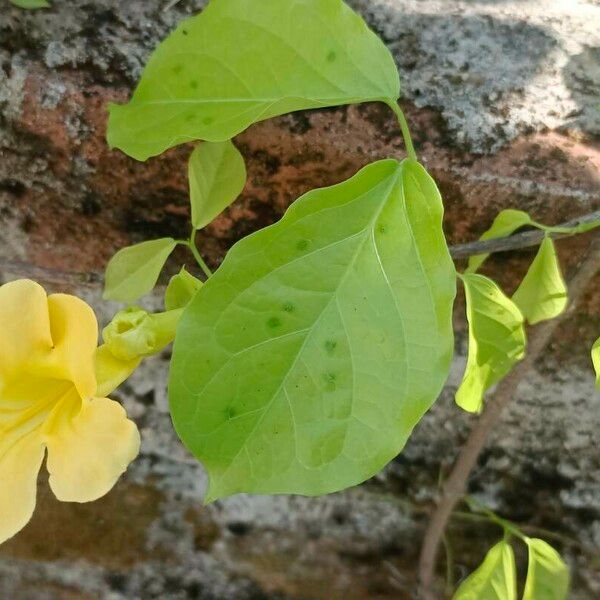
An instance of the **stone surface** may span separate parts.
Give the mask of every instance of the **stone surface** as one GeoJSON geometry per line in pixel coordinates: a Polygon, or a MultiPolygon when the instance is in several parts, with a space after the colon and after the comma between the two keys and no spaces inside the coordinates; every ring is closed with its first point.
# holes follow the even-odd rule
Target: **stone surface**
{"type": "MultiPolygon", "coordinates": [[[[440,468],[445,473],[474,420],[453,406],[453,393],[460,380],[466,350],[461,299],[456,310],[457,356],[446,390],[415,432],[404,452],[376,478],[359,488],[322,498],[237,496],[202,507],[205,473],[178,442],[169,420],[165,385],[169,354],[149,360],[115,395],[140,426],[143,439],[142,454],[108,497],[89,505],[62,505],[53,499],[42,476],[38,511],[28,528],[0,549],[0,597],[31,599],[264,598],[414,598],[415,563],[427,510],[433,500],[440,468]]],[[[597,1],[355,0],[351,3],[383,37],[396,58],[403,82],[403,102],[421,158],[439,183],[446,205],[445,227],[451,244],[473,240],[487,227],[499,209],[511,206],[529,210],[536,219],[552,224],[600,208],[600,5],[597,1]]],[[[3,279],[32,275],[54,290],[77,292],[91,302],[105,323],[117,307],[101,301],[98,277],[111,254],[125,244],[163,235],[186,236],[188,212],[185,163],[191,147],[181,147],[142,164],[108,149],[104,140],[107,102],[126,100],[152,48],[182,19],[205,4],[186,0],[163,12],[167,0],[54,0],[51,10],[25,12],[0,2],[0,268],[3,279]]],[[[600,595],[600,457],[597,446],[600,417],[587,350],[600,331],[600,288],[596,282],[578,313],[569,319],[503,419],[503,427],[489,443],[472,478],[471,493],[497,511],[536,532],[539,528],[553,532],[574,573],[574,599],[600,595]]],[[[249,179],[241,198],[198,237],[204,253],[215,268],[235,240],[278,219],[290,202],[306,190],[340,181],[376,158],[405,155],[400,135],[388,108],[376,104],[294,114],[256,125],[235,139],[247,162],[249,179]]],[[[500,532],[491,526],[455,518],[448,536],[454,548],[457,579],[473,567],[500,532]]],[[[522,250],[493,258],[485,268],[510,292],[517,284],[534,253],[522,250]]],[[[575,268],[591,239],[590,234],[559,242],[560,257],[567,273],[575,268]]],[[[179,252],[168,266],[171,272],[190,258],[179,252]]],[[[159,308],[159,295],[148,300],[148,307],[159,308]]]]}

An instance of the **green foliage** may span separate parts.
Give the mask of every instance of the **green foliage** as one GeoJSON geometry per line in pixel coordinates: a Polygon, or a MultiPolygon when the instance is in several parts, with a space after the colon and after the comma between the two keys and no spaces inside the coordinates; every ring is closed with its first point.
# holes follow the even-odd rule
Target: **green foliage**
{"type": "Polygon", "coordinates": [[[596,384],[599,389],[600,387],[600,338],[598,338],[594,344],[591,351],[591,355],[594,368],[596,375],[596,384]]]}
{"type": "Polygon", "coordinates": [[[144,160],[176,145],[194,140],[225,141],[258,121],[297,110],[387,99],[396,100],[399,95],[399,79],[393,58],[382,42],[351,9],[339,0],[212,0],[202,13],[185,21],[155,50],[129,105],[110,105],[108,140],[111,147],[117,147],[138,160],[144,160]]]}
{"type": "Polygon", "coordinates": [[[124,248],[116,253],[110,261],[107,267],[105,277],[104,299],[114,300],[124,302],[132,302],[151,291],[156,284],[161,271],[166,261],[178,243],[172,238],[162,238],[145,242],[124,248]]]}
{"type": "Polygon", "coordinates": [[[563,312],[567,305],[568,298],[566,285],[562,276],[554,244],[550,237],[545,237],[531,266],[512,298],[528,322],[533,324],[556,317],[563,312]]]}
{"type": "Polygon", "coordinates": [[[192,222],[194,229],[200,229],[207,225],[220,213],[235,200],[242,190],[246,181],[246,170],[243,158],[232,142],[228,141],[216,143],[205,142],[198,145],[190,156],[188,167],[192,222]]]}
{"type": "Polygon", "coordinates": [[[50,7],[50,3],[45,0],[9,0],[12,4],[18,7],[25,9],[32,9],[45,8],[50,7]]]}
{"type": "Polygon", "coordinates": [[[481,565],[462,583],[453,597],[453,600],[516,600],[517,594],[515,558],[512,548],[508,542],[503,540],[490,549],[481,565]]]}
{"type": "Polygon", "coordinates": [[[467,364],[463,380],[456,394],[456,402],[463,409],[470,412],[479,412],[483,405],[483,396],[486,390],[499,381],[509,372],[513,365],[523,357],[525,346],[525,334],[523,326],[523,317],[517,307],[500,289],[491,279],[478,274],[466,274],[461,277],[465,288],[467,317],[469,325],[469,344],[467,364]]]}
{"type": "Polygon", "coordinates": [[[528,572],[523,596],[523,600],[567,600],[570,581],[569,570],[557,551],[543,540],[534,538],[525,538],[529,552],[528,572]]]}
{"type": "Polygon", "coordinates": [[[176,338],[169,385],[171,412],[176,430],[189,449],[205,464],[211,478],[207,501],[238,492],[322,494],[353,486],[373,475],[401,450],[414,426],[437,397],[447,376],[453,349],[451,312],[455,291],[455,272],[442,231],[442,202],[434,182],[418,162],[387,160],[369,165],[347,181],[333,187],[312,191],[294,203],[281,221],[238,242],[185,311],[176,338]]]}
{"type": "MultiPolygon", "coordinates": [[[[480,238],[480,241],[508,236],[518,229],[527,225],[534,225],[534,223],[526,212],[520,210],[506,209],[498,213],[491,226],[480,238]]],[[[490,254],[482,254],[470,257],[468,261],[468,266],[465,273],[475,273],[488,257],[490,254]]]]}
{"type": "MultiPolygon", "coordinates": [[[[512,235],[516,231],[522,227],[528,226],[537,228],[549,234],[564,234],[569,235],[588,232],[600,226],[600,219],[582,223],[573,227],[555,226],[547,226],[535,221],[524,211],[512,209],[503,209],[496,217],[491,226],[479,239],[483,241],[512,235]]],[[[466,273],[472,273],[476,272],[489,256],[489,253],[472,256],[469,258],[466,273]]]]}
{"type": "Polygon", "coordinates": [[[165,292],[165,307],[167,311],[183,308],[188,304],[202,285],[201,281],[192,275],[183,266],[179,273],[173,276],[170,280],[165,292]]]}

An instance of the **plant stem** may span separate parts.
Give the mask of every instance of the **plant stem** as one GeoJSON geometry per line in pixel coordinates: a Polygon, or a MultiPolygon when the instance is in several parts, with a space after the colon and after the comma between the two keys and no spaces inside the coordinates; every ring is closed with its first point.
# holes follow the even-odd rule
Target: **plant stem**
{"type": "Polygon", "coordinates": [[[587,255],[569,284],[569,292],[571,303],[568,309],[555,319],[543,323],[532,328],[526,357],[499,383],[493,396],[488,400],[481,416],[474,426],[465,444],[461,450],[449,476],[442,487],[437,505],[430,519],[425,533],[419,562],[418,575],[420,596],[426,600],[435,598],[432,590],[436,561],[441,540],[449,520],[456,505],[465,493],[468,479],[491,432],[497,429],[503,411],[515,397],[519,385],[535,366],[536,361],[544,351],[558,327],[568,316],[572,314],[581,300],[588,285],[600,269],[600,240],[596,240],[591,244],[587,255]]]}
{"type": "Polygon", "coordinates": [[[554,231],[549,233],[539,230],[529,231],[509,236],[451,246],[450,251],[451,256],[455,259],[466,258],[480,254],[484,254],[509,251],[528,247],[538,245],[543,239],[547,235],[554,239],[566,237],[577,234],[579,232],[558,232],[562,229],[572,229],[581,225],[594,223],[600,221],[600,211],[595,211],[553,227],[554,231]]]}
{"type": "Polygon", "coordinates": [[[188,247],[192,253],[196,261],[208,279],[212,276],[212,272],[202,257],[196,246],[195,239],[197,231],[196,229],[193,229],[188,242],[184,242],[188,247]]]}
{"type": "Polygon", "coordinates": [[[401,130],[408,156],[412,159],[417,160],[417,156],[413,144],[409,128],[408,123],[402,110],[397,102],[388,98],[385,103],[389,106],[396,116],[401,130]]]}
{"type": "MultiPolygon", "coordinates": [[[[51,283],[82,285],[96,285],[103,282],[103,274],[99,272],[82,272],[37,266],[28,262],[0,257],[0,273],[4,272],[25,275],[33,279],[51,283]]],[[[537,245],[541,242],[545,234],[541,231],[536,230],[504,237],[450,246],[449,248],[451,256],[455,259],[467,258],[479,254],[509,251],[537,245]]],[[[581,224],[594,222],[600,219],[600,211],[596,211],[556,226],[556,228],[571,228],[581,224]]],[[[549,236],[555,238],[562,238],[572,234],[562,234],[554,233],[549,236]]],[[[178,240],[181,244],[191,248],[189,240],[178,240]]]]}
{"type": "MultiPolygon", "coordinates": [[[[534,525],[514,523],[509,522],[521,531],[532,536],[541,537],[558,541],[562,544],[576,547],[582,552],[594,557],[599,556],[598,552],[592,551],[577,540],[569,537],[534,525]]],[[[376,497],[381,500],[403,508],[412,513],[429,517],[433,513],[432,509],[427,506],[417,504],[409,500],[395,496],[389,493],[384,493],[370,492],[370,495],[376,497]]],[[[454,510],[451,515],[451,519],[481,523],[491,523],[490,518],[484,514],[454,510]]],[[[362,497],[361,493],[356,495],[362,497]]]]}

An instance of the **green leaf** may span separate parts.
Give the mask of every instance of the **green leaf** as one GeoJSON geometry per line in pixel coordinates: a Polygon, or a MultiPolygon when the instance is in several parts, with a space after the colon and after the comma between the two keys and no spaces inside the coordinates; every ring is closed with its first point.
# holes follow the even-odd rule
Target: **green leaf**
{"type": "MultiPolygon", "coordinates": [[[[537,225],[526,212],[512,209],[506,209],[498,213],[491,226],[480,238],[480,240],[485,240],[503,237],[510,235],[520,228],[527,225],[537,225]]],[[[468,266],[464,273],[475,273],[488,257],[490,253],[472,256],[468,259],[468,266]]]]}
{"type": "Polygon", "coordinates": [[[448,374],[453,348],[451,313],[456,288],[455,273],[442,230],[442,202],[434,182],[418,162],[387,160],[369,165],[347,181],[333,187],[312,191],[295,202],[281,221],[238,242],[185,311],[177,331],[169,385],[172,418],[180,438],[208,469],[210,480],[207,501],[238,492],[318,495],[340,490],[370,478],[401,450],[415,425],[437,397],[448,374]]]}
{"type": "Polygon", "coordinates": [[[104,299],[125,302],[132,302],[151,291],[155,285],[166,261],[178,243],[173,238],[162,238],[127,247],[117,252],[109,262],[106,270],[105,279],[104,299]]]}
{"type": "Polygon", "coordinates": [[[470,412],[479,412],[483,405],[483,396],[486,390],[499,381],[508,373],[514,364],[524,356],[525,338],[522,315],[517,307],[491,279],[478,274],[464,274],[462,278],[465,288],[467,318],[469,325],[469,344],[467,364],[463,380],[456,394],[456,402],[463,409],[470,412]]]}
{"type": "Polygon", "coordinates": [[[246,170],[244,161],[242,156],[230,140],[224,142],[214,143],[206,142],[198,145],[190,156],[188,167],[192,221],[194,229],[200,229],[208,224],[219,214],[236,199],[241,192],[246,182],[246,170]]]}
{"type": "Polygon", "coordinates": [[[598,338],[594,344],[591,351],[591,355],[594,368],[596,375],[596,384],[599,389],[600,387],[600,338],[598,338]]]}
{"type": "Polygon", "coordinates": [[[399,77],[393,58],[383,43],[366,25],[362,19],[340,0],[212,0],[202,13],[185,21],[159,46],[151,57],[131,101],[126,105],[111,105],[107,137],[110,147],[117,147],[138,160],[144,160],[176,145],[198,139],[220,141],[230,139],[253,123],[297,110],[387,99],[396,100],[399,95],[399,77]]]}
{"type": "Polygon", "coordinates": [[[459,587],[452,600],[516,600],[517,594],[515,558],[512,548],[508,542],[502,541],[489,550],[483,562],[459,587]]]}
{"type": "Polygon", "coordinates": [[[180,272],[171,278],[165,292],[165,307],[167,311],[185,307],[191,300],[202,285],[201,281],[186,271],[185,267],[182,267],[180,272]]]}
{"type": "Polygon", "coordinates": [[[11,3],[16,6],[25,9],[34,9],[50,7],[50,3],[45,0],[10,0],[11,3]]]}
{"type": "Polygon", "coordinates": [[[540,246],[537,254],[527,273],[512,298],[521,311],[526,320],[532,324],[558,316],[565,310],[568,300],[567,289],[562,276],[554,244],[551,238],[546,237],[540,246]]]}
{"type": "Polygon", "coordinates": [[[569,570],[557,551],[542,539],[526,538],[529,552],[529,559],[527,577],[523,596],[523,600],[567,600],[570,582],[569,570]]]}

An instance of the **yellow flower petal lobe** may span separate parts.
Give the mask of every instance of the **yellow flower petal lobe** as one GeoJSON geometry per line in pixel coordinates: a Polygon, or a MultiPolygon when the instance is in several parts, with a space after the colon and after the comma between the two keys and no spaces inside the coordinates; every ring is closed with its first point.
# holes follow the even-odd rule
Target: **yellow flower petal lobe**
{"type": "Polygon", "coordinates": [[[47,353],[52,347],[52,340],[49,322],[47,297],[43,288],[38,284],[29,280],[17,280],[0,286],[0,387],[9,380],[17,376],[28,365],[43,353],[47,353]]]}
{"type": "Polygon", "coordinates": [[[98,327],[95,315],[91,307],[82,300],[74,296],[62,294],[55,294],[48,297],[49,319],[54,346],[48,363],[56,368],[58,374],[72,382],[82,398],[91,398],[96,392],[96,384],[94,358],[98,340],[98,327]]]}
{"type": "Polygon", "coordinates": [[[36,503],[36,487],[38,474],[43,458],[45,450],[41,441],[39,430],[35,430],[22,438],[0,456],[0,544],[14,535],[26,525],[32,516],[36,503]]]}
{"type": "Polygon", "coordinates": [[[97,398],[82,402],[74,396],[63,399],[45,424],[43,430],[43,439],[48,449],[47,467],[50,474],[50,485],[57,498],[62,501],[85,502],[96,500],[107,493],[139,452],[140,438],[136,425],[128,419],[122,405],[106,398],[97,398]]]}

